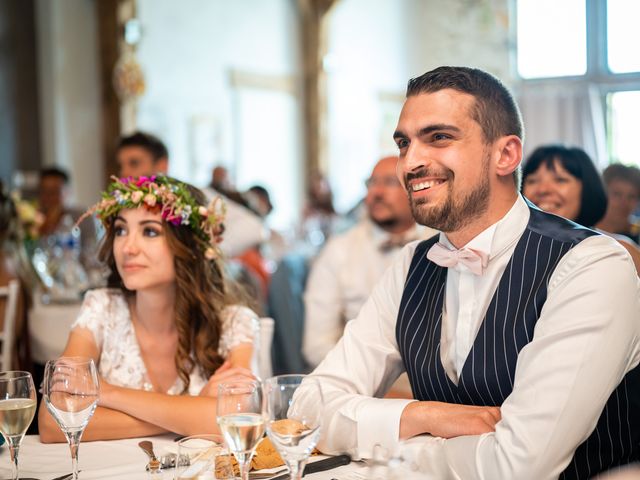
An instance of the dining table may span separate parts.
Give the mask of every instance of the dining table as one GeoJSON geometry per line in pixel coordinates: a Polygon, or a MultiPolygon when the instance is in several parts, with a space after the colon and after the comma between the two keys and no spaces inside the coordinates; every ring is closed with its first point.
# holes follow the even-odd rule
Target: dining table
{"type": "MultiPolygon", "coordinates": [[[[81,472],[79,476],[80,480],[103,479],[136,480],[148,478],[145,468],[149,459],[138,445],[141,440],[151,440],[158,456],[175,450],[176,435],[165,434],[160,436],[104,441],[82,442],[79,449],[79,468],[81,472]]],[[[41,443],[37,435],[27,435],[23,440],[19,452],[20,477],[42,480],[54,480],[71,472],[71,460],[69,448],[66,443],[48,444],[41,443]]],[[[314,480],[363,480],[368,478],[366,465],[360,461],[351,463],[326,471],[305,475],[305,479],[314,480]]],[[[0,450],[0,478],[10,478],[10,460],[7,448],[3,446],[0,450]]],[[[174,469],[163,469],[162,480],[172,480],[174,476],[174,469]]],[[[327,457],[318,455],[318,459],[327,457]]],[[[155,476],[150,478],[159,479],[155,476]]]]}

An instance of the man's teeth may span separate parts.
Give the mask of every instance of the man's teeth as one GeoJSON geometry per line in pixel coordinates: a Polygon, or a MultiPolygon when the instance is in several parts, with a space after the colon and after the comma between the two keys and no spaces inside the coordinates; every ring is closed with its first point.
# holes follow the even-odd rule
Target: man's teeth
{"type": "Polygon", "coordinates": [[[412,185],[412,191],[416,192],[419,191],[431,188],[431,187],[444,183],[444,180],[432,180],[423,182],[419,183],[416,183],[412,185]]]}

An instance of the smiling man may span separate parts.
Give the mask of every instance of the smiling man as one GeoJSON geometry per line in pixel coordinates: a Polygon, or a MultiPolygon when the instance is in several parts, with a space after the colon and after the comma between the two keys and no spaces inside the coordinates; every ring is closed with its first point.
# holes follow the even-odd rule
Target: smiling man
{"type": "Polygon", "coordinates": [[[638,403],[640,347],[640,287],[630,255],[610,238],[541,211],[526,202],[518,193],[523,131],[518,108],[509,92],[496,78],[480,70],[461,67],[441,67],[409,81],[406,99],[394,137],[399,148],[398,176],[406,188],[416,222],[441,230],[441,235],[406,246],[398,261],[387,271],[354,321],[348,322],[342,339],[312,375],[322,383],[326,424],[320,446],[327,453],[347,451],[358,457],[371,457],[375,443],[394,450],[401,440],[429,433],[429,439],[412,441],[421,448],[425,471],[439,478],[486,479],[585,479],[610,468],[637,460],[640,456],[640,410],[638,403]],[[378,399],[403,370],[408,375],[416,401],[378,399]]]}

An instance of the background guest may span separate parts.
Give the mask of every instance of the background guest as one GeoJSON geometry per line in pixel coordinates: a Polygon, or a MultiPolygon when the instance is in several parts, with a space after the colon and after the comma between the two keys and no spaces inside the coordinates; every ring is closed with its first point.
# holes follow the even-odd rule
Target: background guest
{"type": "Polygon", "coordinates": [[[367,189],[365,200],[367,216],[351,229],[330,239],[312,264],[304,295],[305,312],[303,350],[307,362],[313,367],[317,366],[342,335],[346,322],[355,317],[384,272],[397,256],[403,246],[410,241],[427,238],[438,232],[427,227],[417,226],[411,212],[407,195],[396,175],[397,157],[387,157],[378,161],[366,183],[367,189]]]}
{"type": "Polygon", "coordinates": [[[169,157],[167,149],[165,145],[158,137],[146,132],[138,131],[130,135],[122,137],[119,141],[116,148],[116,160],[119,167],[119,177],[150,175],[154,173],[167,173],[169,157]]]}
{"type": "MultiPolygon", "coordinates": [[[[588,227],[594,227],[600,220],[607,209],[607,199],[602,180],[589,156],[582,150],[576,147],[567,147],[559,145],[539,146],[524,163],[523,171],[522,194],[543,210],[558,215],[588,227]]],[[[632,257],[637,271],[640,272],[640,250],[631,240],[617,235],[613,235],[632,257]]]]}
{"type": "Polygon", "coordinates": [[[631,223],[631,217],[638,207],[640,199],[640,169],[635,166],[628,166],[621,164],[611,164],[604,170],[602,175],[605,183],[608,199],[607,211],[604,216],[596,225],[601,230],[608,232],[624,235],[632,239],[637,244],[640,240],[640,220],[636,219],[636,223],[631,223]]]}

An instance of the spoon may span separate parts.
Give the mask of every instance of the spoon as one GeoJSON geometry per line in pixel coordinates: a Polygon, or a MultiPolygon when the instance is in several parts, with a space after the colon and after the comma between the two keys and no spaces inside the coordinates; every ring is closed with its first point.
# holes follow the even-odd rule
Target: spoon
{"type": "Polygon", "coordinates": [[[138,443],[139,447],[146,453],[149,458],[149,462],[146,468],[150,471],[156,471],[161,469],[161,463],[157,458],[153,450],[153,445],[151,441],[146,440],[138,443]]]}

